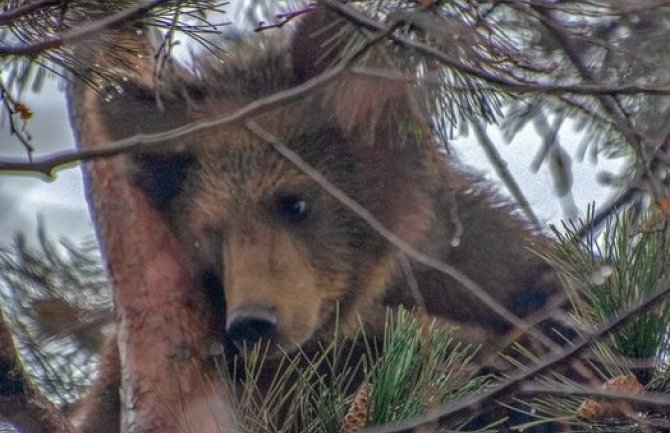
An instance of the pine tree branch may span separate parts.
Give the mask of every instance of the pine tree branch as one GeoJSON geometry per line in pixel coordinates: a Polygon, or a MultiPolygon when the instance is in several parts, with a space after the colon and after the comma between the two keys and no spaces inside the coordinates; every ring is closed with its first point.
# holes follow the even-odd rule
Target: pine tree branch
{"type": "MultiPolygon", "coordinates": [[[[584,96],[611,95],[615,94],[622,95],[631,95],[644,94],[660,96],[670,94],[670,86],[644,86],[636,84],[619,84],[615,83],[603,84],[589,83],[571,84],[556,84],[546,83],[538,84],[530,82],[519,82],[507,80],[506,85],[490,86],[479,85],[478,90],[489,92],[498,92],[505,91],[516,94],[528,94],[561,95],[570,94],[584,96]]],[[[418,77],[378,68],[364,67],[353,67],[352,72],[358,75],[372,77],[376,77],[403,82],[414,82],[426,84],[438,84],[437,79],[430,77],[418,77]]],[[[448,90],[458,92],[473,92],[472,87],[449,85],[448,90]]],[[[588,113],[593,116],[597,116],[597,113],[588,113]]],[[[611,123],[610,119],[601,119],[611,123]]]]}
{"type": "Polygon", "coordinates": [[[579,386],[569,386],[547,385],[536,383],[526,383],[520,389],[520,393],[526,395],[534,395],[539,394],[548,395],[571,396],[597,397],[600,399],[627,402],[636,403],[647,408],[663,409],[667,411],[670,407],[670,397],[666,394],[654,392],[632,393],[629,391],[617,391],[599,388],[579,386]]]}
{"type": "Polygon", "coordinates": [[[0,310],[0,415],[23,433],[76,433],[75,428],[65,416],[44,396],[39,391],[26,375],[15,347],[9,326],[0,310]]]}
{"type": "Polygon", "coordinates": [[[0,13],[0,25],[5,25],[10,24],[17,19],[29,15],[42,9],[63,4],[63,0],[40,0],[36,1],[26,2],[12,9],[7,10],[0,13]]]}
{"type": "MultiPolygon", "coordinates": [[[[633,201],[639,195],[642,190],[641,185],[646,180],[643,172],[633,180],[629,186],[614,199],[604,207],[598,211],[596,215],[590,221],[575,232],[572,239],[579,240],[598,229],[603,222],[614,212],[633,201]]],[[[670,129],[669,129],[661,144],[656,150],[648,166],[650,174],[654,175],[660,170],[664,170],[667,163],[666,159],[670,148],[670,129]]]]}
{"type": "MultiPolygon", "coordinates": [[[[634,127],[620,100],[616,94],[602,95],[597,95],[597,100],[605,112],[613,121],[619,131],[626,139],[631,147],[637,154],[641,161],[639,165],[641,175],[639,181],[644,180],[648,182],[651,194],[655,201],[660,202],[662,186],[657,185],[655,177],[650,167],[658,155],[653,155],[649,158],[645,149],[644,144],[638,135],[629,133],[634,127]]],[[[579,75],[589,83],[597,82],[593,73],[587,68],[575,47],[564,26],[557,22],[548,11],[536,5],[530,5],[531,9],[537,12],[542,23],[561,48],[579,75]]]]}
{"type": "Polygon", "coordinates": [[[582,239],[595,231],[615,212],[633,201],[639,195],[639,188],[634,184],[629,187],[596,213],[594,217],[584,225],[576,231],[572,237],[573,240],[578,241],[582,239]]]}
{"type": "MultiPolygon", "coordinates": [[[[597,85],[590,81],[574,84],[557,84],[545,83],[539,84],[526,81],[509,79],[458,61],[454,56],[427,44],[391,33],[388,38],[403,47],[422,54],[427,57],[438,61],[449,68],[496,85],[513,93],[521,92],[526,93],[534,92],[544,94],[570,93],[580,95],[603,95],[651,93],[656,94],[668,94],[670,88],[665,86],[655,86],[651,87],[636,85],[620,85],[616,84],[606,85],[597,85]]],[[[335,0],[320,0],[322,4],[356,25],[375,32],[389,31],[387,25],[367,16],[348,4],[335,0]]],[[[402,16],[393,16],[393,19],[402,21],[402,16]]]]}
{"type": "Polygon", "coordinates": [[[524,371],[519,371],[497,386],[491,387],[488,391],[476,394],[468,398],[464,398],[456,402],[442,406],[430,411],[425,415],[392,425],[386,425],[372,428],[364,431],[364,433],[418,433],[430,427],[434,427],[458,420],[467,419],[478,413],[485,407],[500,399],[504,399],[522,390],[525,382],[541,374],[566,364],[584,350],[604,336],[624,326],[638,315],[656,306],[659,301],[670,294],[670,284],[657,290],[640,300],[623,311],[618,315],[586,335],[569,347],[559,352],[545,356],[534,366],[524,371]]]}
{"type": "Polygon", "coordinates": [[[105,29],[112,28],[127,23],[143,16],[151,10],[175,0],[150,0],[148,1],[123,10],[104,18],[63,33],[62,35],[50,37],[28,43],[17,45],[0,45],[0,56],[18,55],[23,56],[33,56],[48,50],[60,48],[67,44],[75,42],[96,34],[105,29]]]}
{"type": "MultiPolygon", "coordinates": [[[[55,171],[77,162],[109,157],[136,150],[143,150],[156,145],[165,140],[176,138],[217,126],[228,125],[242,122],[297,100],[320,88],[345,70],[354,61],[347,61],[296,87],[258,100],[230,115],[222,116],[188,124],[181,127],[154,134],[142,134],[109,143],[93,150],[60,152],[40,158],[36,158],[31,162],[11,160],[0,160],[0,171],[43,176],[49,179],[53,177],[55,171]]],[[[670,95],[670,88],[661,87],[627,86],[563,85],[548,85],[516,82],[488,74],[478,69],[457,63],[446,54],[427,45],[392,34],[394,26],[384,25],[368,18],[351,7],[333,0],[324,0],[325,5],[335,10],[356,24],[384,35],[394,41],[464,72],[489,81],[511,91],[520,92],[595,94],[654,92],[670,95]]],[[[124,21],[129,16],[136,16],[157,5],[164,3],[167,0],[153,0],[135,8],[122,11],[123,16],[116,14],[80,29],[75,33],[63,36],[69,41],[78,39],[107,26],[124,21]]],[[[367,51],[368,45],[352,54],[352,59],[367,51]]]]}

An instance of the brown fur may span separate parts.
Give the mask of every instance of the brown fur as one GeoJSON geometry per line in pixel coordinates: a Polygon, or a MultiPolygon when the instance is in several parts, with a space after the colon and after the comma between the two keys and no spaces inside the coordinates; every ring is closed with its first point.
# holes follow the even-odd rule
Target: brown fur
{"type": "MultiPolygon", "coordinates": [[[[127,173],[160,211],[201,273],[214,277],[225,295],[226,311],[220,311],[221,319],[243,304],[257,303],[270,304],[278,313],[278,328],[271,341],[290,351],[299,346],[307,347],[331,334],[337,309],[345,332],[352,332],[362,321],[372,336],[381,332],[386,308],[417,301],[401,269],[399,252],[355,214],[269,146],[241,126],[225,126],[175,140],[169,152],[145,152],[127,157],[127,173]],[[286,201],[295,198],[306,201],[309,211],[305,218],[295,223],[286,212],[286,201]]],[[[316,94],[260,117],[257,121],[336,186],[371,212],[382,224],[415,249],[448,263],[470,277],[512,312],[522,317],[539,309],[558,288],[542,277],[549,269],[529,248],[551,248],[547,240],[529,230],[527,224],[484,186],[438,152],[424,119],[417,111],[411,88],[390,80],[363,78],[347,73],[316,94]],[[463,234],[455,233],[455,214],[463,227],[463,234]]],[[[124,93],[108,104],[98,102],[101,111],[91,114],[115,138],[164,129],[190,121],[231,112],[260,97],[295,86],[325,69],[316,60],[329,31],[311,32],[323,18],[316,17],[303,24],[290,44],[274,41],[240,47],[240,53],[223,63],[203,61],[196,78],[173,76],[160,92],[165,111],[155,110],[155,92],[141,78],[126,84],[124,93]]],[[[418,263],[411,264],[422,299],[429,313],[461,326],[464,340],[485,345],[488,352],[496,351],[500,337],[512,328],[452,278],[418,263]]]]}

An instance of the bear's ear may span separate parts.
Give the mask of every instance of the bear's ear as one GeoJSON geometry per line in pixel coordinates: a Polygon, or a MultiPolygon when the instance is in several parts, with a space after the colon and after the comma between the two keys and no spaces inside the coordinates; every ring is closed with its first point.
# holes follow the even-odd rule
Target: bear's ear
{"type": "MultiPolygon", "coordinates": [[[[393,74],[364,74],[356,71],[356,67],[384,65],[385,69],[392,68],[386,58],[399,54],[390,50],[391,46],[385,41],[380,41],[366,51],[364,56],[350,69],[342,72],[339,77],[329,83],[318,102],[343,130],[356,135],[355,144],[380,145],[384,147],[401,147],[412,142],[420,135],[418,142],[426,143],[426,122],[416,95],[416,86],[412,87],[408,80],[392,79],[393,74]]],[[[292,64],[296,80],[300,82],[314,78],[342,60],[349,50],[371,36],[336,13],[325,9],[316,9],[303,16],[294,33],[291,45],[292,64]]],[[[399,71],[397,75],[401,77],[408,73],[399,71]]]]}
{"type": "Polygon", "coordinates": [[[346,29],[348,22],[337,14],[323,9],[316,9],[306,13],[300,21],[294,32],[290,48],[293,68],[296,79],[300,82],[308,80],[318,75],[339,61],[344,50],[346,42],[346,29]]]}

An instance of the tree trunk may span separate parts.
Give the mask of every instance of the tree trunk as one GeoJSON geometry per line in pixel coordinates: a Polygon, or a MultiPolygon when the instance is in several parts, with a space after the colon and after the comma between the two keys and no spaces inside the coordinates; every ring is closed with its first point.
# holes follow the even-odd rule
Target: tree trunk
{"type": "MultiPolygon", "coordinates": [[[[222,381],[208,366],[208,348],[216,342],[211,331],[216,321],[187,257],[182,253],[174,236],[160,216],[141,193],[131,185],[125,166],[125,156],[119,156],[88,163],[84,169],[90,207],[95,219],[99,238],[113,286],[116,317],[116,334],[120,364],[120,432],[127,433],[215,432],[218,425],[230,423],[222,381]]],[[[95,88],[73,79],[69,96],[71,119],[81,150],[98,148],[128,132],[122,124],[111,128],[104,118],[106,112],[124,101],[108,103],[95,88]]],[[[100,404],[90,410],[106,410],[100,404]]],[[[92,414],[94,418],[110,414],[92,414]]],[[[139,126],[143,119],[134,119],[139,126]]]]}

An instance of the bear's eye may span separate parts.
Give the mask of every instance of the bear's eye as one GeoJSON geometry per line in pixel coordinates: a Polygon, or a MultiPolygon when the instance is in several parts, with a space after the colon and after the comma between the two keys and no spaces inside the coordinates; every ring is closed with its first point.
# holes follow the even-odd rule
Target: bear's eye
{"type": "Polygon", "coordinates": [[[295,195],[287,195],[279,198],[277,204],[277,210],[281,217],[291,223],[298,223],[305,219],[305,217],[309,214],[310,206],[308,201],[303,197],[295,195]]]}

